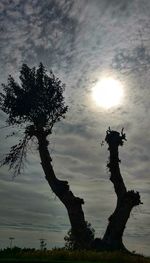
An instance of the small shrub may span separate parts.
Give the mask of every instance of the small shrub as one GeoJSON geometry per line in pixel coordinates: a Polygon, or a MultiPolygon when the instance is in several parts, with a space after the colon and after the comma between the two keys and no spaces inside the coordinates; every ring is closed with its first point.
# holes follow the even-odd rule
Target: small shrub
{"type": "Polygon", "coordinates": [[[95,240],[94,239],[95,230],[94,230],[89,222],[86,222],[86,230],[87,231],[80,229],[78,233],[74,233],[71,228],[67,234],[64,238],[65,242],[65,248],[69,250],[74,250],[79,249],[77,250],[90,249],[90,248],[91,243],[95,240]]]}

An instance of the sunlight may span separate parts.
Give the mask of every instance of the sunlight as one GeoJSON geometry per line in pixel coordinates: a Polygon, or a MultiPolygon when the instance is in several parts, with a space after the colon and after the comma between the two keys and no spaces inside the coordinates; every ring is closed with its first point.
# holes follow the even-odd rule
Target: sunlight
{"type": "Polygon", "coordinates": [[[123,95],[124,95],[123,88],[121,82],[113,78],[104,78],[102,79],[96,83],[92,90],[92,96],[97,106],[100,106],[106,109],[116,106],[122,103],[123,95]]]}

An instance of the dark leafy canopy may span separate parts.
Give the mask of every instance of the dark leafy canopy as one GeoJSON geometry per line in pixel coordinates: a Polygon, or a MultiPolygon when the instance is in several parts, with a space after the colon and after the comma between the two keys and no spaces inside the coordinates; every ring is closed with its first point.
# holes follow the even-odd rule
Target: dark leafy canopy
{"type": "Polygon", "coordinates": [[[65,106],[63,94],[65,87],[58,78],[56,78],[52,71],[48,75],[45,68],[41,62],[37,70],[36,67],[30,68],[25,64],[23,64],[20,73],[20,84],[17,83],[12,76],[9,76],[7,84],[2,84],[2,91],[0,94],[0,109],[7,114],[8,117],[6,121],[9,125],[25,125],[25,134],[23,140],[20,140],[19,144],[15,145],[11,148],[10,152],[5,158],[1,164],[9,164],[9,167],[15,169],[15,174],[19,174],[22,166],[22,161],[26,154],[27,147],[28,141],[32,138],[30,137],[36,136],[36,132],[40,132],[43,131],[45,136],[51,134],[53,126],[56,122],[60,121],[61,118],[65,118],[65,114],[68,108],[69,107],[65,106]]]}
{"type": "Polygon", "coordinates": [[[48,75],[42,63],[41,62],[37,70],[34,68],[30,68],[25,64],[23,64],[20,73],[20,84],[16,83],[13,77],[9,76],[7,85],[3,84],[2,85],[4,93],[0,93],[1,101],[0,106],[1,110],[8,114],[8,120],[7,120],[10,125],[17,124],[23,124],[24,122],[31,123],[38,127],[44,127],[50,131],[52,128],[55,122],[59,121],[62,116],[63,118],[67,110],[67,106],[64,105],[64,98],[63,96],[64,86],[58,78],[56,78],[52,72],[48,75]]]}

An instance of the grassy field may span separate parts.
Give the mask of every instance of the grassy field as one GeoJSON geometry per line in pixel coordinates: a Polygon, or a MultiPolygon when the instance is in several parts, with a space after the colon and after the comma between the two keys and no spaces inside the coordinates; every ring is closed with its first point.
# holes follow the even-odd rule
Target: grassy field
{"type": "Polygon", "coordinates": [[[125,253],[117,252],[105,252],[83,251],[69,251],[62,249],[55,249],[44,251],[37,250],[33,249],[25,249],[15,248],[11,249],[7,248],[8,249],[1,250],[0,253],[0,262],[8,262],[6,263],[13,262],[48,262],[52,263],[53,262],[57,263],[62,262],[72,263],[76,262],[81,263],[89,262],[110,263],[150,263],[150,258],[147,258],[143,256],[134,254],[130,255],[125,253]]]}

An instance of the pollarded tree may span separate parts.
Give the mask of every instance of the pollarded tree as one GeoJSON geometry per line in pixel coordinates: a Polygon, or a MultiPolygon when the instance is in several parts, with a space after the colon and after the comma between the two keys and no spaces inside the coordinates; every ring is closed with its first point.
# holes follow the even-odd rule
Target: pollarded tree
{"type": "MultiPolygon", "coordinates": [[[[123,234],[128,220],[131,212],[134,207],[142,204],[139,192],[135,192],[134,190],[127,190],[120,171],[119,163],[121,162],[119,158],[119,146],[122,146],[126,140],[126,136],[122,129],[121,133],[120,133],[109,128],[106,132],[105,140],[109,147],[108,146],[109,153],[110,151],[109,162],[107,163],[110,173],[110,180],[113,184],[115,192],[117,196],[117,202],[116,207],[112,215],[108,219],[108,225],[102,239],[96,238],[91,245],[91,248],[99,251],[108,250],[108,251],[113,250],[118,250],[129,251],[125,247],[123,243],[123,234]]],[[[66,243],[66,248],[72,248],[74,244],[74,239],[71,232],[65,237],[66,243]]]]}
{"type": "Polygon", "coordinates": [[[120,163],[118,147],[123,145],[124,141],[126,140],[126,136],[122,129],[121,133],[114,131],[109,128],[106,133],[106,137],[105,140],[109,146],[108,150],[109,150],[110,154],[109,161],[107,165],[109,169],[110,173],[110,179],[114,186],[115,192],[117,196],[117,202],[116,207],[114,212],[109,218],[109,223],[103,238],[103,241],[109,246],[113,249],[124,249],[124,246],[122,241],[123,233],[132,210],[135,206],[142,204],[139,193],[134,191],[135,190],[127,190],[122,177],[120,170],[119,163],[120,163]]]}
{"type": "Polygon", "coordinates": [[[15,175],[20,174],[23,163],[23,160],[27,152],[27,146],[30,140],[34,137],[37,139],[39,155],[40,155],[41,163],[46,179],[52,190],[58,197],[65,206],[68,212],[71,225],[71,230],[74,237],[74,248],[89,248],[93,239],[93,235],[92,231],[88,226],[88,224],[85,220],[82,205],[84,204],[84,200],[76,196],[71,192],[67,181],[59,180],[56,176],[51,163],[52,161],[48,148],[49,140],[48,142],[48,137],[52,132],[54,124],[64,118],[68,108],[65,104],[64,100],[63,93],[65,87],[58,78],[56,78],[52,71],[48,74],[42,63],[41,63],[38,68],[30,68],[25,64],[23,64],[20,73],[20,81],[18,84],[11,75],[9,76],[7,84],[2,84],[2,91],[0,94],[0,109],[8,116],[7,120],[8,125],[15,125],[24,127],[24,136],[22,140],[20,140],[18,144],[11,147],[10,151],[1,164],[8,164],[10,168],[14,168],[15,175]]]}
{"type": "Polygon", "coordinates": [[[59,180],[56,176],[51,163],[52,161],[48,148],[48,137],[52,132],[54,124],[64,118],[68,108],[65,104],[63,94],[64,86],[58,78],[56,78],[52,72],[48,74],[41,62],[38,69],[30,68],[24,64],[21,69],[20,74],[20,83],[15,82],[14,78],[9,76],[7,84],[2,84],[3,91],[0,94],[0,109],[8,116],[7,121],[8,125],[15,125],[24,127],[24,138],[16,145],[12,146],[9,153],[2,162],[2,164],[8,164],[10,168],[14,168],[15,175],[19,174],[21,171],[23,160],[26,155],[28,143],[34,136],[37,139],[39,155],[40,155],[41,163],[46,179],[52,190],[58,197],[67,209],[71,225],[71,230],[65,240],[68,248],[79,249],[92,248],[100,250],[112,250],[125,249],[122,240],[124,230],[131,211],[133,207],[141,204],[139,193],[132,190],[128,192],[120,172],[119,161],[120,163],[118,148],[123,145],[124,140],[126,139],[123,130],[121,133],[108,129],[105,140],[109,146],[110,156],[108,166],[110,173],[110,179],[114,186],[115,192],[117,196],[117,204],[114,212],[109,218],[109,222],[105,233],[102,239],[94,239],[94,231],[90,224],[85,221],[82,205],[84,204],[84,200],[73,195],[69,188],[68,182],[66,181],[59,180]]]}

